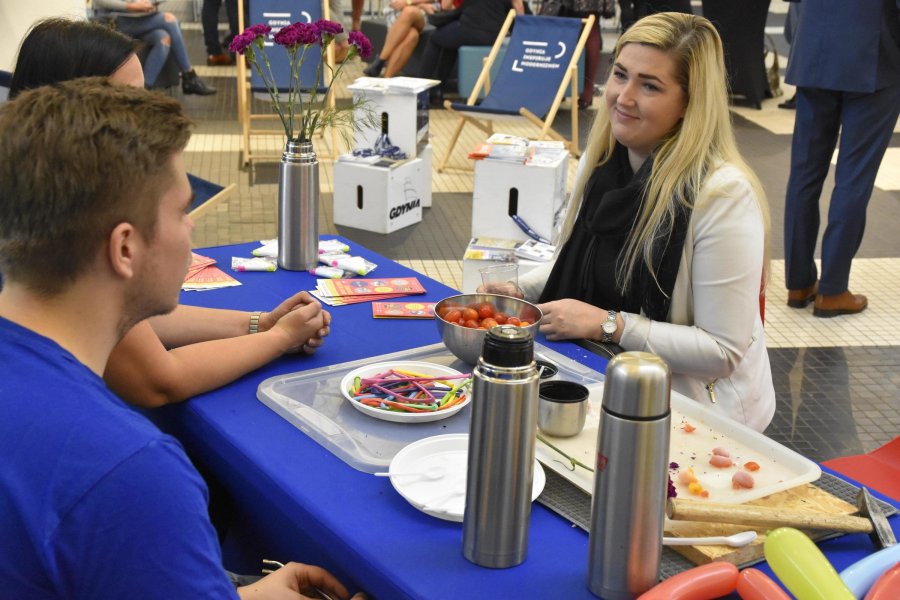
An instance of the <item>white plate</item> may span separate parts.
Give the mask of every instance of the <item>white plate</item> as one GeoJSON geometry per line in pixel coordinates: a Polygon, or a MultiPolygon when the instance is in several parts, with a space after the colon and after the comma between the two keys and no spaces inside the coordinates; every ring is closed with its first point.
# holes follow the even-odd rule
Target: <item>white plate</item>
{"type": "Polygon", "coordinates": [[[411,361],[381,362],[355,369],[344,376],[340,383],[341,392],[354,408],[365,414],[381,420],[404,423],[419,423],[440,420],[454,415],[471,402],[471,391],[468,389],[466,399],[458,404],[445,410],[423,413],[409,413],[390,411],[368,406],[355,400],[350,392],[356,377],[364,378],[373,376],[393,369],[406,370],[430,376],[455,376],[463,373],[447,366],[427,362],[411,361]]]}
{"type": "MultiPolygon", "coordinates": [[[[425,438],[408,445],[396,454],[389,467],[389,472],[394,473],[420,472],[436,466],[444,470],[444,475],[436,479],[412,476],[391,476],[391,481],[396,491],[414,507],[434,517],[455,522],[462,522],[464,514],[467,468],[468,434],[449,434],[425,438]]],[[[545,485],[545,474],[540,464],[535,459],[533,480],[532,501],[539,496],[545,485]]]]}
{"type": "MultiPolygon", "coordinates": [[[[743,503],[814,481],[822,474],[817,464],[762,434],[724,416],[676,392],[671,392],[672,411],[669,460],[678,464],[682,468],[692,467],[702,486],[709,491],[709,501],[720,503],[743,503]],[[761,466],[760,470],[749,474],[756,480],[753,489],[732,489],[731,478],[747,461],[755,461],[761,466]],[[720,446],[729,451],[737,465],[723,469],[712,467],[709,463],[712,449],[720,446]],[[697,428],[691,433],[685,433],[683,425],[685,421],[697,428]]],[[[579,435],[569,438],[558,438],[540,434],[562,451],[588,465],[594,465],[603,391],[603,383],[587,385],[590,391],[590,408],[584,429],[579,435]]],[[[544,464],[580,487],[589,494],[593,493],[593,473],[579,467],[571,471],[565,458],[539,440],[537,444],[537,457],[544,464]]],[[[679,498],[700,500],[699,496],[693,495],[673,476],[679,498]]]]}

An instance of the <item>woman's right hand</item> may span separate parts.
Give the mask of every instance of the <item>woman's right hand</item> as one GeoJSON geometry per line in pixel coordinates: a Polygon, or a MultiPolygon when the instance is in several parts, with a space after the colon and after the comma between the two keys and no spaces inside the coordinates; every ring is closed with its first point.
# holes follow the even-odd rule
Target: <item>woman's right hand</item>
{"type": "Polygon", "coordinates": [[[132,2],[126,2],[126,10],[130,12],[150,13],[156,11],[156,6],[149,0],[135,0],[132,2]]]}
{"type": "Polygon", "coordinates": [[[397,12],[401,11],[407,6],[407,2],[404,0],[391,0],[390,3],[391,8],[397,12]]]}

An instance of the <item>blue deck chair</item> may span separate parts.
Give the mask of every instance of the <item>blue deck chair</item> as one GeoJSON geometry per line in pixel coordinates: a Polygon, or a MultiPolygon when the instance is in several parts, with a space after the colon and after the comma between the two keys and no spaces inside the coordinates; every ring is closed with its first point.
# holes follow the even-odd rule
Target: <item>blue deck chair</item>
{"type": "Polygon", "coordinates": [[[207,212],[220,202],[225,199],[233,193],[237,186],[233,183],[226,186],[222,186],[189,173],[187,174],[193,194],[193,197],[190,208],[189,215],[195,221],[201,217],[207,212]]]}
{"type": "MultiPolygon", "coordinates": [[[[262,80],[241,56],[237,58],[238,111],[243,133],[242,164],[248,165],[255,159],[279,160],[282,152],[265,154],[251,152],[250,136],[285,136],[280,128],[253,128],[254,122],[276,121],[277,117],[271,110],[264,113],[252,113],[252,97],[257,96],[269,103],[269,94],[262,80]]],[[[248,25],[263,23],[271,26],[274,33],[287,24],[297,22],[314,22],[321,18],[329,19],[328,0],[249,0],[249,12],[245,15],[243,2],[238,2],[239,29],[243,31],[248,25]]],[[[266,50],[278,90],[285,92],[289,89],[290,74],[287,53],[273,45],[270,38],[266,43],[266,50]]],[[[301,81],[305,86],[314,80],[320,61],[317,53],[308,52],[301,68],[301,81]]],[[[334,43],[329,48],[326,60],[331,68],[322,70],[322,79],[317,88],[318,93],[324,93],[335,65],[334,56],[334,43]]],[[[334,107],[334,89],[327,101],[329,106],[334,107]]],[[[336,152],[336,142],[333,136],[332,145],[336,152]]],[[[316,151],[320,157],[325,153],[316,151]]]]}
{"type": "Polygon", "coordinates": [[[515,10],[510,10],[487,59],[473,90],[465,103],[444,102],[445,107],[460,118],[445,155],[437,169],[440,173],[446,166],[465,124],[471,123],[489,135],[493,133],[492,119],[513,116],[523,117],[541,129],[537,139],[549,137],[567,142],[572,153],[578,156],[578,110],[572,110],[572,142],[552,129],[553,122],[566,93],[567,86],[571,87],[572,103],[577,99],[577,64],[595,19],[593,15],[585,19],[526,15],[516,15],[515,10]],[[492,86],[489,80],[490,70],[513,23],[515,24],[499,73],[492,86]],[[483,86],[488,93],[480,104],[475,104],[483,86]]]}

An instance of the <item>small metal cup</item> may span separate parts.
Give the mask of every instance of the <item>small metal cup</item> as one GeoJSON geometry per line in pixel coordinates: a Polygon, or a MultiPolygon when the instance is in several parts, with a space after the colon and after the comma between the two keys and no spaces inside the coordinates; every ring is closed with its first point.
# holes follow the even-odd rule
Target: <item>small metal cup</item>
{"type": "Polygon", "coordinates": [[[556,437],[571,437],[579,434],[583,429],[587,415],[589,391],[584,385],[568,381],[553,380],[540,383],[539,391],[538,412],[538,427],[545,434],[556,437]]]}

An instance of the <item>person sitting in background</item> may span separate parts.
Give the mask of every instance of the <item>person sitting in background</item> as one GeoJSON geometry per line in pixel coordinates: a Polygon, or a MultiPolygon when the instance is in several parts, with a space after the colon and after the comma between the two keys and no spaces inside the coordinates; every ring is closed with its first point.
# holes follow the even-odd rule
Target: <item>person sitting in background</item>
{"type": "MultiPolygon", "coordinates": [[[[300,351],[309,354],[315,352],[329,332],[330,316],[307,292],[299,292],[269,312],[258,313],[179,306],[170,314],[136,323],[113,349],[104,374],[106,381],[115,392],[132,404],[149,407],[180,401],[226,384],[288,352],[300,351]]],[[[143,76],[131,39],[96,23],[53,18],[38,22],[26,36],[20,47],[11,89],[12,98],[28,89],[86,76],[108,76],[116,83],[143,88],[143,76]]]]}
{"type": "Polygon", "coordinates": [[[364,74],[371,77],[383,76],[392,77],[400,73],[407,63],[419,42],[421,33],[426,24],[427,16],[438,12],[450,10],[454,7],[454,0],[391,0],[389,7],[394,10],[388,18],[389,27],[383,48],[376,59],[364,70],[364,74]]]}
{"type": "Polygon", "coordinates": [[[293,562],[248,587],[235,590],[223,568],[220,548],[208,516],[206,487],[179,443],[127,406],[108,389],[100,377],[113,346],[133,324],[174,309],[190,259],[190,189],[182,156],[189,137],[190,123],[176,99],[93,77],[27,91],[0,106],[0,265],[4,286],[0,293],[0,378],[3,382],[3,401],[0,405],[0,515],[0,578],[5,598],[287,598],[321,589],[333,596],[348,598],[347,589],[326,570],[293,562]]]}
{"type": "Polygon", "coordinates": [[[537,300],[544,315],[539,330],[552,340],[582,338],[618,343],[623,349],[652,352],[666,361],[671,369],[673,389],[761,432],[770,423],[775,409],[775,396],[758,300],[766,257],[768,210],[761,184],[739,154],[731,127],[722,44],[714,26],[705,18],[677,13],[661,13],[640,20],[619,37],[604,97],[592,127],[562,231],[563,244],[556,260],[518,278],[526,298],[537,300]]]}
{"type": "Polygon", "coordinates": [[[172,50],[181,73],[182,90],[184,94],[209,95],[215,94],[217,90],[204,82],[196,73],[191,65],[178,21],[171,12],[158,12],[157,5],[150,0],[94,0],[96,17],[113,19],[118,30],[127,35],[141,40],[149,46],[149,51],[144,68],[144,76],[147,86],[153,86],[172,50]]]}
{"type": "Polygon", "coordinates": [[[419,76],[424,78],[441,80],[442,84],[431,89],[432,104],[442,103],[443,86],[450,77],[453,66],[456,60],[456,51],[463,45],[478,45],[489,46],[495,42],[510,9],[515,9],[518,14],[525,14],[523,0],[465,0],[460,7],[460,18],[436,29],[429,37],[422,59],[419,76]]]}

